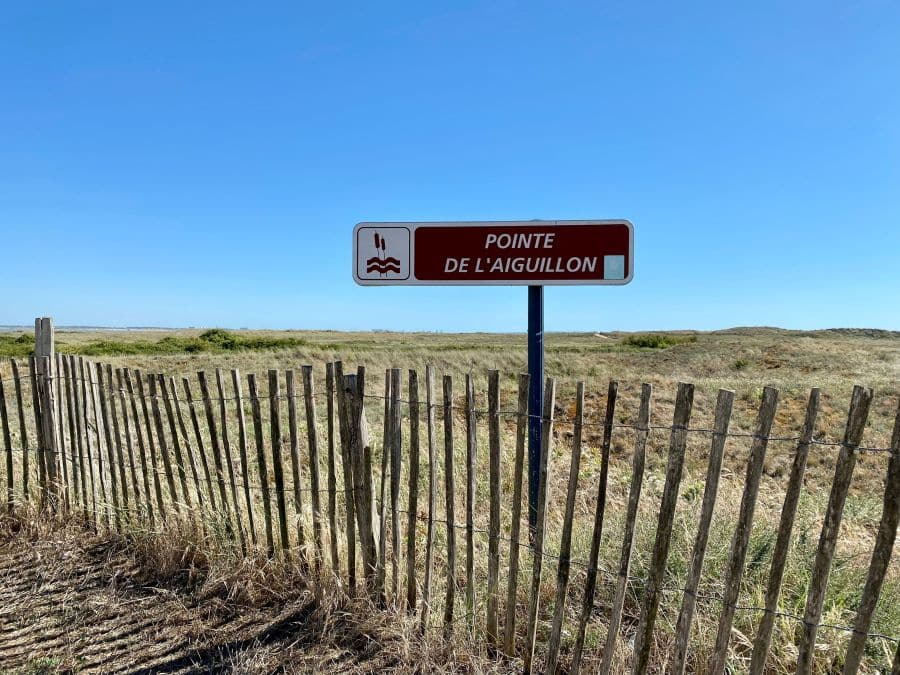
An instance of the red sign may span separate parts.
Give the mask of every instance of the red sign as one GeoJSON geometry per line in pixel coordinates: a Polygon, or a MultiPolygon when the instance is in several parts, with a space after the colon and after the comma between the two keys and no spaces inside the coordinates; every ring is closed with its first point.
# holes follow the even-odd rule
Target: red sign
{"type": "Polygon", "coordinates": [[[517,222],[452,223],[359,223],[354,230],[354,279],[361,285],[576,285],[582,284],[621,285],[629,282],[633,275],[633,228],[629,221],[521,221],[517,222]]]}

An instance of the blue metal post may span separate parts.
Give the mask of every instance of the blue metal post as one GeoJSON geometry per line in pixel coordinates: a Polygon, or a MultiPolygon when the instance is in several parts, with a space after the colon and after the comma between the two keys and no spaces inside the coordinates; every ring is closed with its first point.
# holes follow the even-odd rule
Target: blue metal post
{"type": "Polygon", "coordinates": [[[533,535],[537,522],[537,502],[540,477],[539,473],[541,446],[542,422],[542,410],[544,378],[543,293],[543,286],[528,286],[528,371],[530,376],[528,441],[528,492],[529,506],[528,510],[530,533],[533,535]]]}

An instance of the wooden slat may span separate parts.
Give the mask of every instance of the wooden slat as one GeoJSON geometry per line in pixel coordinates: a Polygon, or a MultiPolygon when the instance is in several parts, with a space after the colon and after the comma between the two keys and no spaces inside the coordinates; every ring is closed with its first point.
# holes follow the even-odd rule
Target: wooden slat
{"type": "MultiPolygon", "coordinates": [[[[212,399],[205,371],[199,371],[197,375],[202,397],[214,463],[215,477],[218,489],[219,502],[221,506],[221,515],[224,519],[225,529],[230,536],[234,536],[234,529],[231,519],[231,509],[228,502],[225,476],[222,457],[222,451],[216,424],[212,399]]],[[[274,442],[273,437],[273,445],[279,445],[274,442]]]]}
{"type": "Polygon", "coordinates": [[[474,537],[475,483],[475,465],[477,448],[474,383],[471,374],[466,374],[465,380],[466,394],[466,408],[465,412],[466,426],[466,513],[465,517],[466,531],[466,619],[470,632],[474,632],[475,618],[475,587],[474,568],[475,564],[474,537]]]}
{"type": "Polygon", "coordinates": [[[122,412],[122,426],[124,433],[128,455],[128,463],[130,471],[131,481],[131,485],[134,507],[133,513],[136,521],[140,521],[141,501],[141,494],[140,485],[137,474],[130,419],[126,395],[126,390],[124,382],[123,372],[121,368],[117,368],[115,372],[116,376],[116,387],[118,391],[119,397],[120,408],[122,412]]]}
{"type": "Polygon", "coordinates": [[[236,368],[231,370],[235,404],[235,410],[238,426],[239,456],[242,484],[248,521],[248,528],[252,545],[257,546],[257,538],[252,497],[250,487],[250,477],[248,463],[248,442],[240,374],[236,368]]]}
{"type": "Polygon", "coordinates": [[[812,674],[816,634],[821,617],[827,585],[836,544],[840,529],[844,506],[858,455],[857,449],[861,442],[873,396],[872,389],[855,385],[853,392],[846,429],[836,467],[828,504],[811,573],[803,624],[800,635],[797,674],[804,675],[812,674]]]}
{"type": "Polygon", "coordinates": [[[576,404],[569,474],[557,572],[557,585],[552,623],[548,649],[546,672],[555,673],[557,668],[571,564],[571,546],[572,524],[579,477],[582,443],[584,400],[584,383],[579,381],[576,386],[576,404]]]}
{"type": "Polygon", "coordinates": [[[872,617],[880,595],[887,570],[890,564],[900,518],[900,407],[898,407],[890,446],[891,450],[885,485],[882,514],[871,559],[866,582],[858,608],[853,631],[844,662],[843,675],[855,675],[858,671],[865,648],[867,635],[870,629],[872,617]]]}
{"type": "Polygon", "coordinates": [[[58,435],[56,431],[56,397],[52,373],[51,358],[43,356],[37,360],[38,372],[40,377],[42,438],[45,442],[42,451],[42,463],[44,467],[46,494],[45,502],[53,513],[59,508],[61,494],[57,471],[58,435]]]}
{"type": "Polygon", "coordinates": [[[525,650],[523,656],[523,673],[531,673],[534,656],[540,600],[544,551],[547,498],[549,491],[550,456],[552,452],[553,429],[556,385],[554,378],[546,378],[542,413],[542,427],[541,452],[539,466],[539,486],[537,498],[537,517],[534,531],[533,552],[533,562],[525,650]]]}
{"type": "MultiPolygon", "coordinates": [[[[82,511],[85,521],[92,520],[90,506],[91,500],[88,494],[88,477],[85,456],[86,437],[88,432],[85,423],[86,419],[83,407],[84,405],[83,396],[84,386],[83,377],[80,373],[79,366],[79,360],[74,356],[69,356],[69,367],[72,374],[74,412],[76,425],[77,450],[79,469],[79,473],[81,477],[81,497],[82,511]]],[[[20,409],[20,424],[23,434],[23,450],[27,443],[24,421],[24,413],[20,409]]],[[[23,476],[27,474],[27,469],[23,467],[23,476]]]]}
{"type": "Polygon", "coordinates": [[[376,571],[376,547],[372,520],[373,504],[373,493],[371,473],[371,456],[368,451],[369,443],[367,427],[364,414],[365,369],[360,367],[355,375],[344,375],[342,388],[345,398],[344,410],[348,417],[347,423],[348,427],[354,486],[355,512],[360,539],[366,584],[373,596],[379,599],[379,593],[383,593],[383,588],[375,589],[376,571]]]}
{"type": "Polygon", "coordinates": [[[37,368],[37,360],[36,356],[30,356],[28,360],[32,397],[33,410],[35,419],[36,443],[36,460],[38,476],[38,484],[42,508],[46,501],[47,487],[44,455],[45,449],[45,444],[43,430],[43,418],[41,409],[42,403],[42,384],[39,378],[37,368]]]}
{"type": "Polygon", "coordinates": [[[256,375],[251,373],[247,376],[249,393],[251,404],[251,412],[254,430],[254,435],[257,457],[257,462],[264,516],[266,547],[268,558],[274,557],[274,542],[272,520],[270,491],[269,487],[267,463],[265,453],[264,436],[260,402],[256,375]]]}
{"type": "Polygon", "coordinates": [[[98,487],[95,476],[93,456],[94,450],[92,439],[90,418],[92,399],[92,390],[89,384],[88,366],[83,357],[78,358],[80,382],[80,394],[82,405],[83,424],[85,437],[84,442],[87,474],[90,480],[90,516],[94,527],[96,527],[98,515],[97,504],[97,491],[98,487]]]}
{"type": "MultiPolygon", "coordinates": [[[[640,405],[635,433],[635,447],[632,459],[632,471],[620,557],[613,602],[610,612],[605,645],[599,675],[608,675],[611,671],[628,584],[638,509],[642,488],[647,444],[651,414],[652,386],[645,382],[642,386],[640,405]]],[[[580,652],[584,637],[579,633],[578,651],[580,652]]],[[[578,672],[573,668],[570,672],[574,675],[578,672]]]]}
{"type": "MultiPolygon", "coordinates": [[[[179,434],[183,445],[184,454],[187,458],[195,490],[195,493],[201,512],[198,516],[202,523],[202,511],[205,503],[201,482],[194,455],[194,450],[189,437],[187,425],[185,420],[174,377],[168,377],[168,394],[170,397],[177,417],[179,434]]],[[[183,459],[179,459],[180,464],[183,459]]]]}
{"type": "Polygon", "coordinates": [[[389,367],[385,372],[385,381],[383,399],[384,406],[381,469],[379,478],[378,521],[379,537],[376,573],[376,588],[378,601],[383,604],[385,583],[387,546],[386,488],[388,479],[392,444],[391,439],[392,428],[391,419],[391,413],[393,401],[391,394],[391,371],[389,367]]]}
{"type": "Polygon", "coordinates": [[[700,516],[687,578],[685,582],[681,606],[676,625],[674,653],[672,657],[671,674],[682,675],[686,669],[688,644],[696,601],[696,592],[699,585],[717,495],[722,463],[734,398],[734,391],[720,389],[718,394],[709,456],[700,516]]]}
{"type": "Polygon", "coordinates": [[[329,547],[332,569],[336,576],[340,569],[339,563],[337,517],[337,490],[335,456],[334,402],[335,387],[334,378],[334,365],[330,361],[326,366],[326,424],[328,445],[327,450],[327,465],[328,469],[327,476],[328,504],[329,536],[329,547]]]}
{"type": "Polygon", "coordinates": [[[227,469],[227,479],[230,486],[231,501],[234,513],[234,519],[242,552],[246,555],[247,549],[247,540],[235,475],[233,454],[231,450],[230,436],[228,431],[227,398],[227,392],[222,369],[216,367],[215,372],[219,405],[222,452],[222,461],[227,469]]]}
{"type": "Polygon", "coordinates": [[[688,426],[690,419],[693,401],[694,387],[690,384],[679,382],[670,440],[666,476],[649,572],[649,576],[645,589],[640,619],[635,640],[632,674],[639,675],[646,673],[653,642],[652,638],[660,599],[661,588],[669,549],[679,488],[683,469],[688,426]]]}
{"type": "Polygon", "coordinates": [[[491,369],[488,373],[488,430],[489,452],[489,514],[488,537],[488,577],[486,607],[486,637],[490,654],[495,654],[499,638],[498,612],[499,606],[499,575],[500,553],[499,549],[500,527],[501,471],[500,419],[499,415],[500,401],[499,371],[491,369]]]}
{"type": "MultiPolygon", "coordinates": [[[[176,487],[174,473],[171,463],[170,453],[159,402],[162,393],[158,391],[158,382],[162,376],[151,374],[148,377],[149,397],[157,435],[158,451],[163,466],[163,470],[172,506],[177,515],[181,513],[181,500],[176,487]]],[[[158,465],[154,459],[154,465],[158,465]]]]}
{"type": "MultiPolygon", "coordinates": [[[[77,427],[74,400],[72,388],[73,382],[73,375],[69,356],[61,356],[61,366],[60,370],[65,383],[65,399],[66,413],[69,435],[69,442],[64,449],[64,460],[70,464],[70,471],[72,491],[71,498],[73,507],[80,502],[80,486],[81,482],[77,460],[77,427]]],[[[11,476],[11,460],[10,462],[10,478],[11,476]]]]}
{"type": "Polygon", "coordinates": [[[406,610],[411,613],[415,611],[417,600],[416,558],[416,546],[418,518],[418,502],[420,462],[420,449],[418,376],[415,370],[409,370],[408,394],[409,404],[410,442],[408,488],[407,522],[406,577],[407,586],[406,593],[406,610]]]}
{"type": "Polygon", "coordinates": [[[337,398],[342,467],[342,476],[344,487],[345,517],[345,524],[348,577],[348,591],[353,595],[356,587],[356,524],[354,487],[349,444],[348,416],[345,410],[346,397],[343,391],[343,370],[341,361],[336,361],[334,365],[335,381],[340,389],[337,398]]]}
{"type": "MultiPolygon", "coordinates": [[[[150,475],[148,471],[147,452],[140,418],[135,397],[135,391],[130,369],[126,368],[124,372],[124,379],[130,403],[138,445],[138,455],[140,463],[144,493],[144,505],[151,527],[155,527],[155,520],[153,504],[153,494],[151,490],[150,475]]],[[[140,383],[140,376],[138,372],[138,380],[140,383]]]]}
{"type": "Polygon", "coordinates": [[[454,449],[453,434],[453,401],[452,376],[446,374],[443,378],[443,415],[444,437],[445,503],[446,537],[447,541],[447,556],[446,589],[444,613],[444,630],[446,634],[452,633],[453,626],[456,586],[456,565],[455,480],[453,466],[454,449]]]}
{"type": "Polygon", "coordinates": [[[420,613],[420,630],[423,634],[427,627],[431,606],[432,582],[434,551],[434,524],[436,508],[437,468],[434,391],[434,369],[429,364],[426,368],[426,425],[428,453],[428,507],[425,549],[425,566],[420,613]]]}
{"type": "Polygon", "coordinates": [[[209,466],[209,462],[206,447],[199,423],[196,404],[193,395],[189,378],[183,376],[182,381],[183,389],[190,414],[191,421],[197,448],[197,453],[200,458],[207,490],[207,495],[211,514],[216,513],[217,509],[216,500],[216,491],[213,486],[212,473],[209,466]]]}
{"type": "Polygon", "coordinates": [[[598,477],[594,519],[587,571],[578,628],[571,667],[572,673],[577,673],[580,668],[587,625],[594,607],[594,600],[598,570],[599,553],[605,519],[611,442],[618,388],[618,381],[610,381],[608,386],[607,401],[604,423],[604,429],[601,446],[601,461],[600,472],[598,477]]]}
{"type": "Polygon", "coordinates": [[[269,369],[268,375],[271,439],[271,446],[277,509],[279,518],[279,528],[281,551],[288,552],[290,544],[285,494],[285,485],[282,460],[281,411],[279,374],[277,369],[269,369]]]}
{"type": "Polygon", "coordinates": [[[752,527],[753,519],[768,441],[778,402],[778,391],[770,387],[766,387],[763,393],[755,435],[752,442],[739,514],[731,545],[728,565],[726,569],[723,603],[714,650],[710,662],[710,673],[723,673],[727,659],[728,647],[736,605],[740,589],[745,559],[752,527]]]}
{"type": "Polygon", "coordinates": [[[55,419],[57,423],[57,446],[56,457],[61,477],[62,503],[66,512],[70,509],[70,495],[72,491],[71,477],[69,472],[67,458],[71,455],[68,451],[69,441],[66,436],[66,413],[64,377],[61,354],[55,352],[53,360],[53,368],[54,382],[53,387],[55,394],[55,419]]]}
{"type": "Polygon", "coordinates": [[[292,476],[293,498],[298,544],[301,550],[301,561],[306,559],[306,545],[303,518],[302,483],[302,476],[300,459],[297,404],[297,395],[295,383],[294,371],[290,369],[285,372],[286,388],[286,396],[288,404],[289,436],[290,440],[289,447],[292,476]]]}
{"type": "Polygon", "coordinates": [[[107,476],[109,480],[113,517],[116,529],[121,531],[121,512],[119,504],[119,487],[117,483],[113,430],[111,420],[108,390],[104,383],[102,366],[98,363],[96,369],[100,406],[105,443],[107,464],[108,469],[107,476]]]}
{"type": "Polygon", "coordinates": [[[2,377],[0,377],[0,428],[2,432],[6,461],[6,507],[7,513],[12,513],[14,506],[14,486],[13,463],[13,452],[10,427],[9,423],[6,399],[2,377]]]}
{"type": "MultiPolygon", "coordinates": [[[[138,396],[141,402],[142,411],[149,453],[147,465],[147,470],[152,477],[154,492],[156,499],[156,509],[160,516],[160,520],[164,522],[168,516],[163,496],[158,459],[152,419],[150,411],[152,404],[148,407],[148,397],[145,390],[143,373],[139,370],[134,370],[138,396]]],[[[152,375],[147,377],[152,383],[152,375]]]]}
{"type": "Polygon", "coordinates": [[[82,418],[79,405],[79,380],[75,356],[69,355],[63,357],[65,364],[67,387],[67,397],[69,404],[69,414],[71,443],[68,450],[72,464],[72,469],[75,480],[76,497],[82,508],[82,514],[86,516],[86,476],[84,472],[82,431],[82,418]]]}
{"type": "Polygon", "coordinates": [[[890,675],[900,675],[900,641],[898,641],[893,663],[890,675]]]}
{"type": "Polygon", "coordinates": [[[181,489],[182,500],[192,519],[197,515],[193,511],[193,503],[188,485],[179,429],[177,425],[172,397],[173,392],[169,392],[167,380],[163,374],[157,375],[158,388],[164,404],[175,460],[175,468],[181,489]]]}
{"type": "Polygon", "coordinates": [[[780,518],[778,533],[774,549],[765,598],[765,610],[761,618],[754,642],[749,672],[752,675],[763,675],[771,640],[785,567],[792,537],[794,520],[803,486],[803,478],[808,458],[810,445],[813,439],[819,407],[820,393],[819,389],[813,388],[810,393],[803,430],[795,452],[780,518]]]}
{"type": "Polygon", "coordinates": [[[390,490],[391,494],[392,558],[392,594],[393,602],[399,606],[400,583],[400,555],[402,547],[400,537],[399,500],[401,479],[402,453],[401,406],[401,372],[399,368],[392,368],[391,373],[391,392],[392,400],[390,421],[391,427],[391,479],[390,490]]]}
{"type": "Polygon", "coordinates": [[[315,551],[314,566],[318,575],[323,559],[323,533],[320,494],[320,475],[318,441],[314,388],[313,366],[309,365],[304,365],[301,370],[303,382],[307,437],[310,467],[309,468],[313,532],[315,551]]]}
{"type": "Polygon", "coordinates": [[[504,653],[510,657],[515,656],[515,631],[520,550],[521,518],[525,445],[528,431],[528,402],[531,377],[527,374],[520,374],[518,380],[518,402],[516,422],[516,440],[513,481],[513,493],[510,537],[506,611],[504,630],[504,653]]]}
{"type": "Polygon", "coordinates": [[[22,378],[20,374],[18,363],[15,359],[10,359],[11,365],[12,377],[14,384],[14,391],[17,403],[17,408],[21,442],[22,458],[22,472],[23,498],[25,502],[28,502],[30,497],[29,472],[29,459],[30,452],[29,439],[24,409],[24,399],[22,389],[22,378]]]}
{"type": "Polygon", "coordinates": [[[105,368],[109,403],[109,411],[115,443],[115,463],[118,470],[117,479],[121,497],[123,512],[128,516],[132,515],[130,504],[130,499],[127,478],[127,469],[125,461],[118,411],[116,403],[117,386],[113,378],[112,366],[108,363],[105,368]]]}

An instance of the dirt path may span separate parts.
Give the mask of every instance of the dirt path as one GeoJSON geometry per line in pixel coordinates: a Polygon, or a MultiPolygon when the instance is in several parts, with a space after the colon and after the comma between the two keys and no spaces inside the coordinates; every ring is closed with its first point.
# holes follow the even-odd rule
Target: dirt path
{"type": "Polygon", "coordinates": [[[333,629],[324,634],[307,595],[261,607],[242,607],[216,597],[203,597],[184,587],[165,587],[147,581],[147,575],[124,551],[121,545],[79,532],[65,531],[40,539],[21,533],[4,533],[0,539],[0,673],[88,672],[150,673],[384,672],[398,666],[378,643],[358,631],[333,629]]]}

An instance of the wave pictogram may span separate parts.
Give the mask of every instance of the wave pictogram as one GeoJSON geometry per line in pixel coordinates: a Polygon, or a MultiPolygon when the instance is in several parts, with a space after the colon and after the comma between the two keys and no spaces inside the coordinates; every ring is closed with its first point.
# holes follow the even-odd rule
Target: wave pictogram
{"type": "Polygon", "coordinates": [[[367,269],[366,269],[367,273],[377,272],[382,274],[387,272],[400,273],[400,267],[401,261],[398,259],[393,257],[389,257],[382,259],[377,257],[373,257],[366,260],[367,269]]]}

